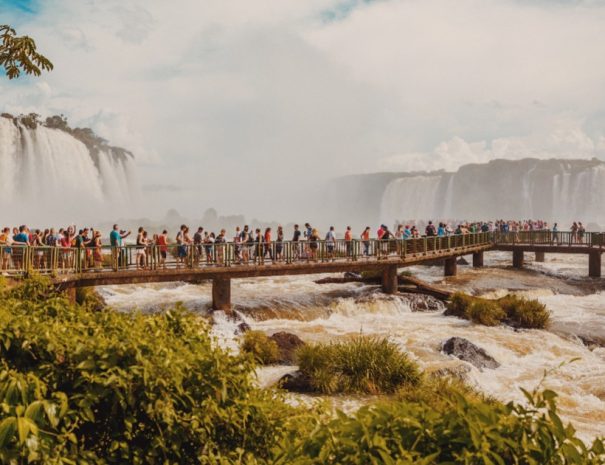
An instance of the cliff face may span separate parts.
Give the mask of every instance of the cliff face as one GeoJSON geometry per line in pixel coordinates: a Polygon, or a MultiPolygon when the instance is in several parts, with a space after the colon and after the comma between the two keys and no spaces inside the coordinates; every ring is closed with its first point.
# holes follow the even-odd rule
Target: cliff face
{"type": "Polygon", "coordinates": [[[386,173],[345,177],[335,180],[330,188],[332,195],[331,211],[335,212],[337,223],[355,222],[354,217],[364,222],[392,224],[396,221],[446,218],[450,219],[503,218],[540,218],[560,222],[563,228],[567,226],[567,222],[577,220],[605,225],[605,163],[598,160],[524,159],[520,160],[495,160],[485,164],[471,164],[460,167],[456,173],[439,172],[417,173],[386,173]]]}

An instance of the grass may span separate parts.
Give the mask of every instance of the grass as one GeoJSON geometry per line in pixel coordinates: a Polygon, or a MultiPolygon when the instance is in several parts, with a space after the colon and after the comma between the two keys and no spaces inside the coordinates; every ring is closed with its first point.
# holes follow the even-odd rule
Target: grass
{"type": "Polygon", "coordinates": [[[530,300],[512,295],[508,295],[498,300],[498,303],[506,313],[508,319],[513,326],[536,329],[546,328],[549,324],[550,320],[550,314],[545,305],[536,300],[530,300]]]}
{"type": "Polygon", "coordinates": [[[271,339],[262,331],[251,330],[244,333],[240,346],[240,349],[245,353],[251,354],[255,358],[257,362],[263,365],[275,364],[279,359],[280,354],[278,345],[275,341],[271,339]]]}
{"type": "Polygon", "coordinates": [[[407,354],[401,351],[397,345],[384,338],[358,336],[350,340],[335,343],[308,345],[300,348],[297,352],[297,359],[300,370],[305,377],[309,379],[310,386],[314,391],[325,394],[342,393],[362,393],[369,394],[392,393],[401,387],[407,385],[417,385],[420,381],[420,372],[416,364],[410,360],[407,354]]]}
{"type": "Polygon", "coordinates": [[[505,323],[518,328],[541,329],[548,327],[550,320],[550,314],[545,305],[534,299],[530,299],[509,295],[497,300],[492,300],[471,296],[457,291],[450,299],[445,315],[458,317],[473,321],[475,323],[490,326],[494,326],[505,323]]]}

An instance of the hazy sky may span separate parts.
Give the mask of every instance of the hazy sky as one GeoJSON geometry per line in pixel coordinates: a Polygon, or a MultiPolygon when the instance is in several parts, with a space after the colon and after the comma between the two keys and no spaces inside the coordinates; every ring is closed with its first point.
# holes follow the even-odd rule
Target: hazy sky
{"type": "Polygon", "coordinates": [[[322,181],[336,175],[387,170],[454,169],[462,163],[486,161],[494,157],[519,158],[523,156],[605,158],[605,1],[439,0],[364,1],[356,0],[42,0],[34,1],[0,0],[0,23],[12,23],[20,33],[35,37],[41,50],[55,63],[55,71],[40,78],[9,81],[0,77],[0,110],[10,112],[65,113],[73,125],[88,125],[110,141],[135,151],[146,202],[141,211],[147,215],[156,208],[161,216],[170,205],[189,215],[212,205],[223,211],[270,217],[322,181]]]}

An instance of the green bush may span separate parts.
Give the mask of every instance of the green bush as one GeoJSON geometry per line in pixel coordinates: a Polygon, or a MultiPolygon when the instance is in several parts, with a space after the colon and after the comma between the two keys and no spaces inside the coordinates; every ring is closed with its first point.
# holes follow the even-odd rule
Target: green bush
{"type": "Polygon", "coordinates": [[[280,355],[279,348],[276,342],[268,337],[264,332],[251,330],[244,333],[243,338],[240,345],[240,349],[245,353],[253,355],[257,362],[264,365],[276,363],[279,359],[280,355]]]}
{"type": "Polygon", "coordinates": [[[215,344],[203,319],[177,308],[160,315],[127,314],[108,310],[94,312],[85,307],[70,304],[68,300],[55,293],[45,280],[37,279],[17,288],[4,291],[0,299],[0,463],[179,464],[209,463],[213,457],[236,458],[252,454],[259,459],[270,456],[272,447],[291,411],[275,394],[255,387],[251,376],[253,368],[248,357],[233,357],[215,344]]]}
{"type": "Polygon", "coordinates": [[[508,295],[498,300],[499,304],[506,313],[506,318],[510,324],[517,327],[535,329],[542,329],[548,327],[550,320],[550,314],[545,305],[534,299],[532,300],[511,295],[508,295]]]}
{"type": "Polygon", "coordinates": [[[469,308],[475,300],[476,298],[462,292],[455,292],[451,297],[448,302],[446,312],[445,310],[445,315],[468,319],[467,312],[469,308]]]}
{"type": "Polygon", "coordinates": [[[394,392],[400,387],[407,384],[418,384],[420,380],[420,373],[415,363],[393,343],[386,338],[359,336],[350,340],[329,344],[306,345],[297,350],[297,359],[300,371],[308,379],[312,389],[318,392],[327,394],[339,392],[362,393],[377,394],[394,392]]]}
{"type": "Polygon", "coordinates": [[[552,391],[527,393],[529,408],[513,404],[503,405],[469,398],[454,392],[447,401],[447,408],[422,401],[384,401],[361,408],[353,415],[340,414],[335,418],[320,419],[310,434],[288,437],[281,445],[276,464],[312,465],[370,464],[424,465],[443,464],[494,465],[522,464],[526,465],[603,464],[605,459],[603,440],[596,440],[588,447],[576,437],[573,427],[564,425],[558,415],[552,391]]]}
{"type": "Polygon", "coordinates": [[[477,300],[471,304],[467,311],[468,318],[475,323],[487,326],[497,326],[503,321],[506,315],[500,306],[495,302],[484,300],[477,300]]]}
{"type": "Polygon", "coordinates": [[[460,292],[455,292],[450,299],[444,314],[448,316],[455,316],[470,320],[476,323],[490,326],[494,326],[504,322],[512,326],[521,328],[540,329],[547,327],[550,319],[550,314],[545,305],[536,300],[530,300],[512,295],[508,295],[495,301],[471,296],[460,292]]]}

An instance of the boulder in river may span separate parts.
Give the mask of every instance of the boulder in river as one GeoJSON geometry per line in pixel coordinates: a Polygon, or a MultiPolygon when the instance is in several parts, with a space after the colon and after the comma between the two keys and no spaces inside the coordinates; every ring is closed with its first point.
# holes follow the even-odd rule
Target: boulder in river
{"type": "Polygon", "coordinates": [[[413,312],[420,312],[441,311],[445,308],[444,304],[439,300],[429,295],[421,294],[405,293],[401,295],[405,298],[413,312]]]}
{"type": "Polygon", "coordinates": [[[475,366],[479,369],[487,368],[492,369],[498,368],[501,365],[495,359],[484,350],[466,339],[459,337],[452,337],[443,344],[442,350],[445,354],[452,355],[475,366]]]}
{"type": "Polygon", "coordinates": [[[249,324],[245,322],[242,322],[237,325],[236,334],[243,334],[250,330],[251,328],[249,324]]]}
{"type": "Polygon", "coordinates": [[[288,391],[295,392],[308,392],[312,391],[308,377],[304,375],[301,371],[295,371],[295,372],[286,374],[279,380],[278,385],[282,388],[288,391]]]}
{"type": "Polygon", "coordinates": [[[294,363],[294,356],[297,349],[305,344],[299,337],[294,334],[286,332],[278,332],[269,337],[270,339],[276,342],[280,353],[279,362],[285,364],[290,364],[294,363]]]}
{"type": "Polygon", "coordinates": [[[457,264],[460,265],[470,265],[470,264],[463,255],[457,259],[457,264]]]}
{"type": "Polygon", "coordinates": [[[345,272],[344,274],[344,278],[353,279],[362,279],[362,275],[358,273],[354,272],[345,272]]]}

